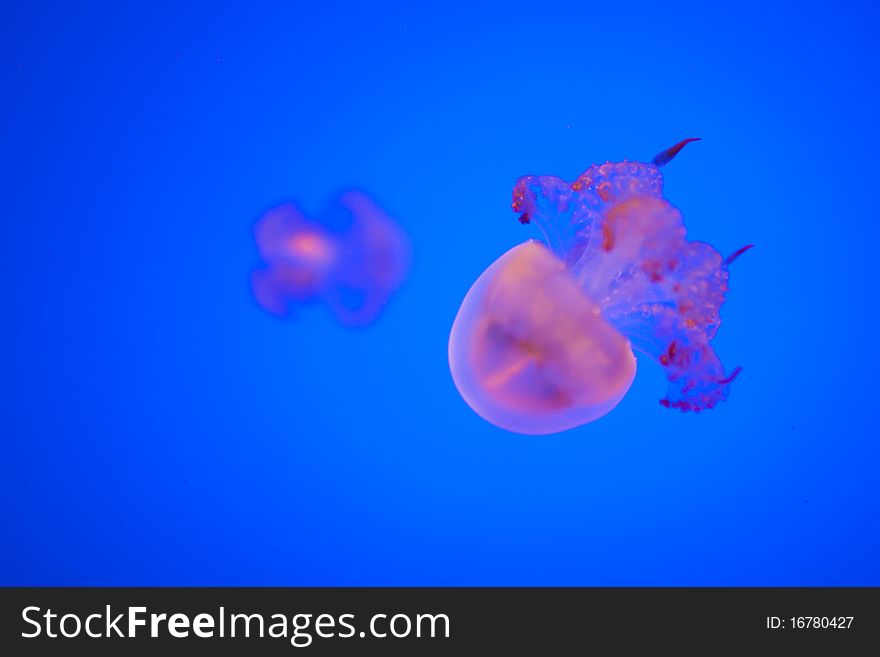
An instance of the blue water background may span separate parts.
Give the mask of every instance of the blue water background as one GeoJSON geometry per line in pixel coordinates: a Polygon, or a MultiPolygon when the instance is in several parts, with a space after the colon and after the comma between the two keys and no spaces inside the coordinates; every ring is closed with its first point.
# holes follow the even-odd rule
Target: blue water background
{"type": "Polygon", "coordinates": [[[775,3],[351,3],[4,3],[0,13],[0,181],[3,366],[0,375],[0,584],[285,585],[879,585],[880,581],[877,370],[873,346],[878,320],[878,8],[867,2],[841,2],[789,6],[775,3]],[[642,159],[688,136],[702,136],[666,168],[666,196],[683,211],[691,239],[708,241],[724,253],[756,243],[732,268],[731,290],[715,345],[726,367],[744,366],[726,404],[698,416],[664,410],[664,373],[644,360],[632,390],[613,413],[590,425],[550,437],[519,437],[484,423],[459,398],[447,370],[447,334],[462,297],[476,277],[506,249],[536,234],[509,209],[512,183],[525,173],[574,177],[594,161],[642,159]],[[408,231],[414,247],[413,273],[377,324],[361,332],[342,329],[320,308],[285,323],[262,312],[250,297],[247,274],[257,261],[250,228],[262,209],[289,199],[315,214],[347,184],[368,190],[408,231]]]}

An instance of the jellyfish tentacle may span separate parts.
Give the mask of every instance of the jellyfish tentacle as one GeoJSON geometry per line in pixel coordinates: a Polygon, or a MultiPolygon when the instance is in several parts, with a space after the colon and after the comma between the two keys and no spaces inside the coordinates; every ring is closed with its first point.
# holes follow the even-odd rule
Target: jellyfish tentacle
{"type": "Polygon", "coordinates": [[[718,382],[720,384],[728,384],[733,382],[744,369],[740,366],[736,366],[731,374],[718,382]]]}
{"type": "Polygon", "coordinates": [[[669,163],[686,145],[692,142],[701,140],[701,138],[687,138],[664,150],[657,154],[652,160],[652,164],[657,167],[662,167],[669,163]]]}
{"type": "Polygon", "coordinates": [[[742,247],[734,252],[725,259],[725,264],[729,266],[744,253],[749,250],[756,246],[753,244],[749,244],[743,247],[742,247]]]}

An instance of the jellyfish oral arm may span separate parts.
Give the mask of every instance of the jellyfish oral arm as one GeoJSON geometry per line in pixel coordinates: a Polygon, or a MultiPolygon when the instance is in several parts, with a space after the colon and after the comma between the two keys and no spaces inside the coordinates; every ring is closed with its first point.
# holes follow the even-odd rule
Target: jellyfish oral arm
{"type": "Polygon", "coordinates": [[[664,367],[670,385],[663,405],[693,412],[712,407],[727,397],[729,387],[742,368],[726,373],[710,343],[721,323],[719,311],[728,291],[728,266],[754,245],[746,245],[725,259],[709,244],[687,240],[683,217],[662,195],[662,176],[658,168],[672,160],[692,139],[686,139],[658,154],[651,164],[625,161],[592,166],[570,184],[552,176],[524,176],[514,187],[514,209],[525,214],[544,234],[551,250],[568,268],[587,298],[600,310],[604,318],[639,350],[664,367]]]}

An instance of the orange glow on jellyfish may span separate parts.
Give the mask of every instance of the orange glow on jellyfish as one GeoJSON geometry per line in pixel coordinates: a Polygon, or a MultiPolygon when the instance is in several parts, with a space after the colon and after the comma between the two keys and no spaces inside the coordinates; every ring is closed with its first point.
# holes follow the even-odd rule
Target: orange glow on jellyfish
{"type": "Polygon", "coordinates": [[[532,240],[511,249],[488,268],[467,292],[453,324],[449,342],[449,363],[454,382],[466,403],[484,419],[504,429],[525,434],[554,434],[595,420],[612,410],[628,392],[637,371],[634,350],[655,360],[665,369],[670,388],[660,404],[687,412],[711,408],[727,397],[729,386],[741,368],[727,375],[710,343],[720,324],[719,310],[727,291],[728,265],[749,247],[742,248],[725,261],[709,244],[687,241],[681,213],[663,198],[660,168],[674,158],[692,138],[661,152],[650,164],[627,161],[593,166],[571,183],[552,176],[526,176],[516,181],[512,204],[522,223],[535,223],[542,230],[547,245],[532,240]]]}
{"type": "Polygon", "coordinates": [[[269,210],[255,224],[254,237],[264,265],[252,273],[251,282],[255,299],[266,311],[278,316],[288,316],[296,305],[312,302],[322,302],[342,325],[366,326],[375,320],[407,275],[410,261],[410,245],[401,228],[367,196],[350,190],[341,196],[330,214],[345,217],[344,225],[331,227],[332,221],[317,221],[306,218],[295,205],[288,203],[269,210]]]}

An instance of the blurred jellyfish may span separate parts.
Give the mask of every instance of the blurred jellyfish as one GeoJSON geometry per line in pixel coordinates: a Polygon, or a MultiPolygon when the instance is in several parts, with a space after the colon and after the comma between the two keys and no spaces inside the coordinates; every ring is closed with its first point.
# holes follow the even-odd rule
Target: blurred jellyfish
{"type": "Polygon", "coordinates": [[[625,161],[592,166],[571,184],[553,176],[524,176],[514,185],[513,206],[523,224],[534,223],[542,230],[547,244],[532,240],[510,249],[481,275],[465,296],[450,333],[449,358],[453,379],[464,400],[487,421],[508,430],[530,434],[555,433],[590,422],[613,410],[629,389],[637,372],[633,348],[657,361],[664,368],[670,385],[661,405],[691,412],[711,408],[728,396],[728,386],[741,370],[726,374],[710,343],[720,324],[719,311],[727,293],[728,265],[751,245],[740,249],[726,260],[709,244],[687,241],[681,213],[663,198],[661,167],[670,161],[692,138],[660,153],[650,164],[625,161]]]}
{"type": "Polygon", "coordinates": [[[310,220],[293,204],[283,204],[266,212],[254,226],[255,241],[265,266],[254,271],[251,278],[254,298],[265,310],[278,316],[288,316],[295,305],[315,301],[323,302],[339,321],[346,326],[363,326],[373,322],[407,275],[410,262],[410,245],[404,233],[370,198],[359,192],[350,191],[341,195],[334,210],[322,222],[310,220]]]}

